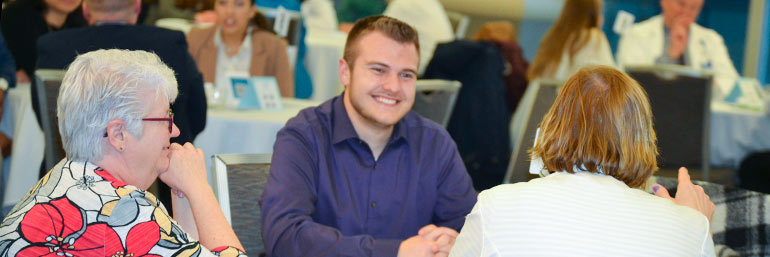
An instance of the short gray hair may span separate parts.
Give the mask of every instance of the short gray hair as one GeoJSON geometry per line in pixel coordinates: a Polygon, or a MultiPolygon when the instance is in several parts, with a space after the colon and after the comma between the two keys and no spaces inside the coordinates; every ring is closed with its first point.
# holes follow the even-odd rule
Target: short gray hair
{"type": "Polygon", "coordinates": [[[174,71],[164,64],[156,54],[147,52],[112,49],[108,50],[98,50],[79,55],[69,67],[62,81],[57,103],[57,113],[60,133],[63,145],[69,159],[77,161],[100,161],[103,153],[103,141],[107,126],[110,121],[117,119],[125,122],[129,133],[141,138],[143,126],[141,120],[147,113],[154,102],[163,99],[173,102],[178,92],[174,71]],[[145,99],[146,94],[155,92],[155,99],[145,99]]]}

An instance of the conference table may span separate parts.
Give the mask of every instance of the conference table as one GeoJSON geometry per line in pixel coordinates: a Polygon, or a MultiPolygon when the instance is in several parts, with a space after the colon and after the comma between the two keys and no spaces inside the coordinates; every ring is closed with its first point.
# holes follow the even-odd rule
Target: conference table
{"type": "Polygon", "coordinates": [[[717,101],[712,102],[711,107],[710,142],[710,161],[713,166],[737,169],[740,163],[748,154],[758,151],[770,151],[770,97],[767,97],[764,101],[765,106],[764,110],[751,110],[737,107],[723,102],[717,101]]]}
{"type": "Polygon", "coordinates": [[[11,156],[5,159],[3,171],[6,175],[8,183],[0,186],[3,196],[2,207],[7,207],[18,201],[38,181],[38,170],[43,159],[44,145],[44,137],[32,109],[29,83],[19,83],[16,87],[8,90],[3,106],[3,116],[0,122],[0,130],[13,140],[11,156]]]}
{"type": "Polygon", "coordinates": [[[208,108],[206,128],[195,138],[194,146],[202,149],[207,157],[206,159],[207,167],[211,167],[211,155],[218,154],[261,153],[272,153],[277,133],[289,119],[297,115],[302,109],[318,105],[322,102],[310,100],[282,98],[283,110],[240,110],[220,108],[208,108]]]}

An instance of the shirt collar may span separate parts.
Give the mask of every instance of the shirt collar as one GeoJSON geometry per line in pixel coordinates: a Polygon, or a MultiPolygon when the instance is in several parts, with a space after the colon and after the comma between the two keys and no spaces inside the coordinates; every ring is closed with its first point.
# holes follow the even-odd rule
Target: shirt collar
{"type": "MultiPolygon", "coordinates": [[[[253,26],[248,26],[247,28],[246,35],[238,50],[238,53],[248,48],[251,48],[252,45],[251,38],[253,26]]],[[[215,30],[214,43],[215,47],[220,48],[223,50],[225,49],[225,46],[222,39],[221,33],[221,29],[218,25],[215,30]]]]}
{"type": "MultiPolygon", "coordinates": [[[[360,139],[355,130],[345,108],[344,101],[345,90],[343,93],[331,100],[332,110],[332,118],[331,122],[332,126],[332,143],[336,144],[345,140],[353,138],[360,139]]],[[[389,144],[401,139],[406,139],[407,131],[405,124],[405,120],[411,113],[411,111],[395,125],[390,138],[389,144]]]]}
{"type": "Polygon", "coordinates": [[[97,22],[92,26],[96,26],[113,25],[129,25],[127,22],[123,21],[99,21],[101,22],[97,22]]]}

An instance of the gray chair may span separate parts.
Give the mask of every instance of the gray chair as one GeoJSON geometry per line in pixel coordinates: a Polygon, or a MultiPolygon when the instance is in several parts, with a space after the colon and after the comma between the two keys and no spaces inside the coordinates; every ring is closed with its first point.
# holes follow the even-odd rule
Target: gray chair
{"type": "Polygon", "coordinates": [[[536,132],[544,116],[552,106],[558,94],[558,91],[563,83],[559,81],[549,80],[533,80],[528,86],[525,93],[514,114],[512,121],[512,130],[511,134],[513,143],[513,149],[509,163],[503,183],[514,183],[527,181],[530,178],[529,173],[530,159],[528,151],[534,143],[536,132]]]}
{"type": "Polygon", "coordinates": [[[711,92],[712,88],[712,73],[696,71],[683,66],[673,65],[660,65],[658,66],[627,66],[625,71],[644,88],[648,95],[654,119],[654,125],[657,137],[660,156],[658,164],[661,169],[676,169],[681,166],[692,167],[699,167],[702,173],[701,179],[708,181],[710,165],[710,146],[709,141],[711,92]]]}
{"type": "Polygon", "coordinates": [[[414,102],[413,110],[422,116],[439,124],[446,128],[455,105],[456,98],[461,86],[459,81],[440,80],[434,79],[428,80],[418,80],[416,87],[415,104],[414,102]]]}
{"type": "Polygon", "coordinates": [[[470,19],[467,15],[457,12],[446,10],[446,13],[449,19],[451,25],[455,34],[455,38],[459,40],[465,38],[470,21],[470,19]]]}
{"type": "Polygon", "coordinates": [[[262,238],[261,219],[261,210],[258,202],[267,182],[271,160],[271,154],[219,154],[212,157],[214,165],[212,179],[213,188],[223,212],[246,251],[249,255],[260,256],[264,251],[264,242],[262,238]]]}
{"type": "MultiPolygon", "coordinates": [[[[278,31],[277,32],[279,37],[284,38],[288,41],[289,45],[287,48],[287,52],[290,62],[290,66],[293,71],[298,56],[298,47],[301,39],[302,19],[301,13],[295,11],[285,10],[290,19],[288,26],[288,30],[285,35],[278,31]]],[[[278,13],[278,9],[275,8],[259,7],[258,11],[264,15],[272,29],[278,13]]]]}
{"type": "Polygon", "coordinates": [[[35,78],[32,86],[35,87],[37,95],[37,107],[39,111],[39,122],[43,131],[45,144],[44,159],[43,168],[47,171],[54,167],[54,165],[66,156],[59,132],[57,114],[57,100],[61,83],[65,73],[65,70],[55,70],[41,69],[35,71],[35,78]]]}

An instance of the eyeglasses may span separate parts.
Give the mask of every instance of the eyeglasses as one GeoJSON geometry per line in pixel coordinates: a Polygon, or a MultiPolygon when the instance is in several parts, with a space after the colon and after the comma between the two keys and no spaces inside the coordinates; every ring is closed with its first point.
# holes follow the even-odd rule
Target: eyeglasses
{"type": "Polygon", "coordinates": [[[171,109],[168,112],[168,117],[164,118],[144,118],[140,120],[145,121],[164,121],[168,122],[168,127],[169,133],[173,133],[173,117],[174,115],[171,109]]]}
{"type": "MultiPolygon", "coordinates": [[[[145,121],[164,121],[168,122],[168,129],[170,134],[173,133],[173,117],[174,115],[172,110],[169,110],[168,113],[168,117],[164,118],[144,118],[140,120],[145,121]]],[[[104,138],[108,137],[108,135],[106,131],[105,132],[103,136],[104,138]]]]}

